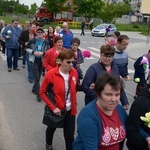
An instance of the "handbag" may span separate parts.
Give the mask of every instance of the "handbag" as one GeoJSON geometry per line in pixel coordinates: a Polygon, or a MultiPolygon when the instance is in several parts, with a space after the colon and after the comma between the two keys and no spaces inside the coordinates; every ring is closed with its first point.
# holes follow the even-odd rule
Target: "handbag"
{"type": "MultiPolygon", "coordinates": [[[[59,128],[63,128],[64,126],[64,119],[66,114],[66,110],[62,110],[61,112],[61,116],[59,116],[53,113],[53,111],[46,105],[44,109],[43,124],[44,124],[50,127],[59,128]]],[[[47,96],[48,96],[50,101],[56,106],[54,99],[54,93],[52,89],[52,86],[54,85],[50,84],[47,89],[47,96]]],[[[67,93],[66,99],[67,99],[69,92],[70,88],[70,84],[71,80],[70,79],[69,86],[67,93]]]]}

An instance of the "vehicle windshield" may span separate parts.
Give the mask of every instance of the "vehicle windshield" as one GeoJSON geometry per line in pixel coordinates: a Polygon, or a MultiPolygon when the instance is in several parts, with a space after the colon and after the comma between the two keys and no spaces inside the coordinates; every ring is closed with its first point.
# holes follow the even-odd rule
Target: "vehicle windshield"
{"type": "Polygon", "coordinates": [[[99,25],[95,28],[100,29],[106,29],[108,25],[104,24],[100,24],[102,25],[99,25]]]}

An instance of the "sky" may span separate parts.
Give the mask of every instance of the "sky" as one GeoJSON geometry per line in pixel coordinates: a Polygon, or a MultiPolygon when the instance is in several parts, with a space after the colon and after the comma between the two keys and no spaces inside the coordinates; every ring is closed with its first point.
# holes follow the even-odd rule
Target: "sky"
{"type": "Polygon", "coordinates": [[[19,3],[22,4],[28,5],[30,9],[31,4],[32,4],[36,3],[38,7],[39,6],[40,6],[43,0],[19,0],[19,3]]]}

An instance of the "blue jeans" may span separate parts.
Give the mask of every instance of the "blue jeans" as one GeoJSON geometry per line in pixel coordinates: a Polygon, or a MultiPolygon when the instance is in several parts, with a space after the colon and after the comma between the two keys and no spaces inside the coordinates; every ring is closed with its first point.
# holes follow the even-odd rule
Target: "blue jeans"
{"type": "Polygon", "coordinates": [[[24,53],[22,63],[24,66],[27,61],[27,65],[28,77],[29,80],[33,80],[33,73],[31,63],[29,60],[29,55],[26,51],[25,54],[24,53]]]}
{"type": "Polygon", "coordinates": [[[8,68],[12,68],[12,65],[13,65],[13,69],[17,68],[18,66],[18,57],[19,49],[6,48],[7,50],[7,64],[8,68]],[[13,62],[12,60],[13,58],[13,62]],[[12,63],[13,63],[13,64],[12,64],[12,63]]]}

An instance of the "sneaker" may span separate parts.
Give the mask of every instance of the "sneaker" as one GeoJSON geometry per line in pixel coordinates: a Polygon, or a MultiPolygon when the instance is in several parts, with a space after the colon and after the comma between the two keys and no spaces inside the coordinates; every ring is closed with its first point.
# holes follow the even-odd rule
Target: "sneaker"
{"type": "Polygon", "coordinates": [[[52,145],[50,145],[46,144],[46,150],[53,150],[53,149],[52,145]]]}
{"type": "Polygon", "coordinates": [[[21,70],[17,67],[18,68],[14,68],[14,70],[19,71],[21,70]]]}
{"type": "Polygon", "coordinates": [[[38,93],[37,92],[32,90],[32,93],[36,95],[38,95],[38,93]]]}
{"type": "Polygon", "coordinates": [[[33,83],[33,79],[29,79],[29,83],[33,83]]]}
{"type": "Polygon", "coordinates": [[[37,101],[40,102],[41,100],[41,98],[38,94],[37,96],[37,101]]]}
{"type": "Polygon", "coordinates": [[[22,68],[25,68],[25,65],[22,65],[22,68]]]}
{"type": "Polygon", "coordinates": [[[10,68],[8,68],[8,72],[11,72],[13,70],[10,68]]]}
{"type": "Polygon", "coordinates": [[[134,95],[134,100],[136,100],[137,96],[138,95],[134,95]]]}

